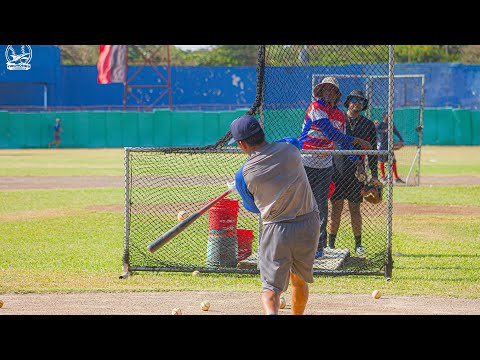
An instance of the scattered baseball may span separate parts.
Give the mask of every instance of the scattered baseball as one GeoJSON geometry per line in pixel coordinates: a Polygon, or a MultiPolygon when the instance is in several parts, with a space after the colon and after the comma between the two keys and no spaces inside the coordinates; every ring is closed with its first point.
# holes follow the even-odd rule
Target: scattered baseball
{"type": "Polygon", "coordinates": [[[182,315],[182,312],[180,308],[174,308],[172,311],[172,315],[182,315]]]}
{"type": "Polygon", "coordinates": [[[200,276],[200,272],[197,270],[196,270],[192,272],[192,276],[196,277],[194,276],[200,276]]]}
{"type": "Polygon", "coordinates": [[[375,299],[379,299],[381,296],[381,294],[379,290],[374,290],[372,293],[372,297],[375,299]]]}
{"type": "Polygon", "coordinates": [[[2,308],[4,303],[2,302],[4,301],[0,300],[0,308],[2,308]]]}
{"type": "Polygon", "coordinates": [[[201,304],[201,309],[204,311],[208,311],[210,307],[210,303],[207,301],[203,301],[201,304]]]}
{"type": "Polygon", "coordinates": [[[188,217],[187,212],[182,210],[183,211],[178,212],[177,217],[178,221],[182,221],[186,219],[188,217]]]}
{"type": "Polygon", "coordinates": [[[286,306],[286,301],[284,297],[281,297],[280,300],[279,307],[280,309],[284,309],[286,306]]]}

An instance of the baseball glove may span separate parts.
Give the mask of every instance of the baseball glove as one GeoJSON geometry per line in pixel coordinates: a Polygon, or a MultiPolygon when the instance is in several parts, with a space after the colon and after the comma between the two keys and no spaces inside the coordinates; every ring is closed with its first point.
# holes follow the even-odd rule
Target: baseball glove
{"type": "Polygon", "coordinates": [[[361,193],[364,200],[368,202],[373,204],[377,204],[381,202],[382,200],[382,187],[380,183],[372,180],[370,180],[363,186],[362,191],[361,193]]]}
{"type": "Polygon", "coordinates": [[[355,173],[355,177],[356,177],[358,181],[362,182],[362,183],[366,181],[367,177],[364,167],[361,165],[357,165],[356,171],[355,173]]]}

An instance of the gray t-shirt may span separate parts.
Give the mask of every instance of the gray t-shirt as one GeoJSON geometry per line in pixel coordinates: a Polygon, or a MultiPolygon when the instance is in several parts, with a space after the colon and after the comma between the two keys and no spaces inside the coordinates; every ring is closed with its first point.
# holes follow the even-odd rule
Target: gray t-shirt
{"type": "Polygon", "coordinates": [[[283,142],[273,142],[266,145],[251,154],[243,166],[243,176],[249,192],[253,195],[255,204],[260,212],[264,224],[294,219],[298,216],[318,211],[318,207],[312,192],[302,161],[301,153],[294,145],[283,142]]]}

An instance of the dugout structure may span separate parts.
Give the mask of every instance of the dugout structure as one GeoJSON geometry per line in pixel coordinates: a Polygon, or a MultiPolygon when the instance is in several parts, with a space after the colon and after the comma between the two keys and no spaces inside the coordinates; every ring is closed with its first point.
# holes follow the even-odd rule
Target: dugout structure
{"type": "MultiPolygon", "coordinates": [[[[147,246],[178,223],[177,214],[181,211],[192,214],[223,193],[247,157],[235,146],[226,146],[232,135],[228,131],[214,144],[201,147],[190,146],[177,147],[125,148],[125,192],[123,273],[119,278],[124,278],[135,271],[193,271],[223,273],[258,273],[258,247],[262,237],[262,223],[258,216],[245,210],[238,194],[228,195],[229,199],[240,203],[234,216],[237,236],[229,230],[229,237],[219,238],[210,210],[154,253],[148,251],[147,246]],[[250,244],[238,235],[247,231],[254,235],[250,244]]],[[[384,108],[388,113],[389,150],[346,150],[302,151],[303,155],[329,153],[334,156],[357,155],[386,155],[390,166],[393,153],[392,121],[394,117],[394,47],[385,45],[262,45],[258,47],[257,84],[255,101],[246,113],[257,117],[262,124],[268,141],[274,141],[288,136],[299,137],[306,110],[312,99],[312,88],[322,76],[333,75],[338,76],[342,94],[339,107],[345,111],[343,103],[350,90],[346,83],[363,90],[370,79],[382,79],[383,86],[371,86],[369,95],[373,99],[366,113],[372,114],[384,108]]],[[[383,275],[388,279],[392,276],[393,262],[391,253],[392,225],[392,173],[388,165],[388,181],[383,190],[383,200],[380,204],[361,203],[364,254],[355,254],[352,228],[347,204],[343,208],[335,249],[327,250],[322,258],[315,260],[314,271],[316,275],[383,275]]]]}

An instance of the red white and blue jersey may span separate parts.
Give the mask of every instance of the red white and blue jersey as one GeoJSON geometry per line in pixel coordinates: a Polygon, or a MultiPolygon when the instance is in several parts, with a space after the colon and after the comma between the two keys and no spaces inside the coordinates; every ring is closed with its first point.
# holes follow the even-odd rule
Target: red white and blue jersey
{"type": "MultiPolygon", "coordinates": [[[[346,119],[344,113],[338,109],[338,107],[327,104],[321,100],[316,100],[310,104],[305,114],[302,131],[299,140],[302,150],[334,150],[336,143],[341,150],[353,150],[352,142],[355,138],[345,134],[345,127],[346,119]]],[[[304,154],[302,157],[305,166],[316,168],[326,168],[332,166],[332,154],[304,154]]],[[[348,156],[353,163],[358,157],[356,156],[348,156]]]]}

